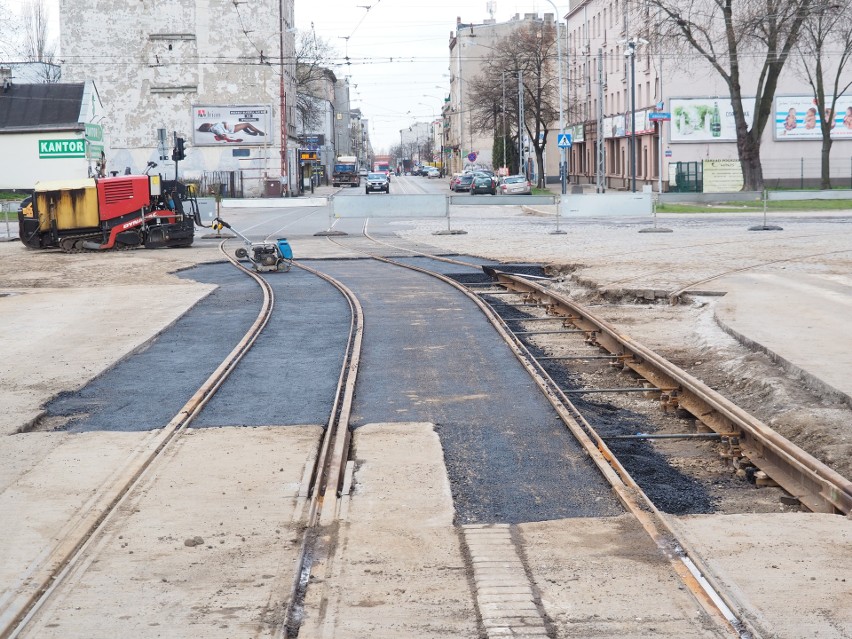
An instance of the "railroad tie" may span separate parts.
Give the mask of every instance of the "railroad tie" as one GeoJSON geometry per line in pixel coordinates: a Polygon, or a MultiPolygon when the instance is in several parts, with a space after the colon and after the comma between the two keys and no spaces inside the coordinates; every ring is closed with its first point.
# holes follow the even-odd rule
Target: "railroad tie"
{"type": "Polygon", "coordinates": [[[547,627],[529,581],[522,561],[513,542],[509,525],[463,525],[462,531],[474,571],[477,603],[487,638],[520,637],[547,637],[547,627]]]}

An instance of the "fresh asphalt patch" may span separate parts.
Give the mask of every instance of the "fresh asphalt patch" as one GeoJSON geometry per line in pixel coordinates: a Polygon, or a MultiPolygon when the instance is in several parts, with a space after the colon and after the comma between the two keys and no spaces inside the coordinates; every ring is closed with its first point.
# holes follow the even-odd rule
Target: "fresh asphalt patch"
{"type": "MultiPolygon", "coordinates": [[[[43,420],[64,422],[63,430],[74,432],[103,430],[114,431],[140,431],[163,428],[214,371],[256,319],[262,303],[262,293],[256,282],[228,263],[204,265],[182,272],[180,276],[200,282],[217,284],[217,288],[164,331],[78,391],[61,394],[46,405],[43,420]]],[[[325,424],[339,374],[350,321],[349,308],[341,294],[328,283],[295,267],[288,273],[273,273],[268,276],[275,293],[275,308],[269,323],[253,349],[246,355],[212,401],[193,422],[193,427],[325,424]]]]}
{"type": "MultiPolygon", "coordinates": [[[[315,267],[342,281],[361,301],[365,318],[363,351],[352,417],[353,427],[380,422],[433,422],[440,437],[459,523],[516,523],[574,517],[608,516],[623,513],[610,488],[517,359],[477,307],[459,291],[430,276],[370,260],[335,260],[314,263],[315,267]]],[[[431,262],[428,267],[459,271],[462,267],[431,262]]]]}

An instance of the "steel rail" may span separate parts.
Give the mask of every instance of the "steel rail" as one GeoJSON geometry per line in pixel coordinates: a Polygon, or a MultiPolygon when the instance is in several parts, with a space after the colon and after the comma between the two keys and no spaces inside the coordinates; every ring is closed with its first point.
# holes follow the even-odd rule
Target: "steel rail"
{"type": "Polygon", "coordinates": [[[506,287],[535,297],[537,301],[569,319],[579,328],[594,332],[595,344],[622,358],[625,365],[657,387],[677,389],[664,394],[661,399],[667,406],[685,409],[714,432],[739,434],[732,442],[750,462],[762,470],[809,509],[816,512],[849,514],[852,510],[852,482],[841,475],[770,428],[764,423],[700,381],[654,352],[623,334],[615,327],[569,299],[540,285],[508,273],[499,272],[498,279],[506,287]]]}
{"type": "MultiPolygon", "coordinates": [[[[733,612],[736,604],[711,578],[709,570],[695,561],[683,550],[687,545],[654,505],[545,370],[495,311],[475,292],[453,279],[440,273],[348,247],[328,237],[331,242],[362,253],[376,260],[426,274],[442,281],[462,292],[479,308],[501,336],[527,371],[612,488],[623,505],[633,515],[669,562],[671,567],[711,619],[715,621],[722,631],[731,636],[751,639],[759,636],[751,625],[733,612]]],[[[471,268],[469,263],[455,262],[471,268]]],[[[372,239],[367,232],[365,223],[365,236],[372,239]]]]}
{"type": "Polygon", "coordinates": [[[294,265],[327,281],[343,294],[350,308],[350,325],[344,361],[341,369],[330,415],[313,469],[309,485],[309,504],[290,592],[284,612],[284,620],[276,637],[280,639],[297,636],[301,625],[305,594],[316,558],[330,556],[335,547],[335,538],[329,537],[320,544],[317,540],[318,527],[333,523],[340,505],[339,498],[344,480],[351,439],[349,424],[360,360],[364,328],[363,311],[359,301],[352,291],[337,280],[304,264],[294,261],[294,265]],[[327,501],[331,501],[333,508],[328,507],[327,501]]]}
{"type": "Polygon", "coordinates": [[[263,301],[257,317],[245,335],[201,386],[168,423],[148,439],[122,470],[119,478],[103,491],[105,499],[107,492],[114,490],[113,494],[101,508],[93,508],[53,549],[40,555],[40,565],[32,568],[36,570],[51,565],[41,577],[35,578],[36,584],[24,601],[14,600],[0,612],[0,639],[12,639],[17,638],[38,612],[49,600],[116,512],[151,469],[154,464],[200,412],[251,348],[270,319],[274,305],[274,294],[270,285],[259,275],[244,267],[224,251],[225,240],[219,244],[220,250],[231,263],[257,281],[263,291],[263,301]]]}

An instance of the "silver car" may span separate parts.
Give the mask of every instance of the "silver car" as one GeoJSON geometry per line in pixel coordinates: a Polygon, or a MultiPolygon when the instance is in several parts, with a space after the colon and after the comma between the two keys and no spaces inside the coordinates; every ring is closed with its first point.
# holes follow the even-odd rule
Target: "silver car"
{"type": "Polygon", "coordinates": [[[372,172],[367,175],[365,191],[369,195],[371,191],[375,191],[389,193],[389,180],[387,175],[382,172],[372,172]]]}
{"type": "Polygon", "coordinates": [[[498,193],[503,195],[526,194],[531,194],[531,183],[522,175],[515,175],[513,176],[507,176],[501,179],[498,193]]]}

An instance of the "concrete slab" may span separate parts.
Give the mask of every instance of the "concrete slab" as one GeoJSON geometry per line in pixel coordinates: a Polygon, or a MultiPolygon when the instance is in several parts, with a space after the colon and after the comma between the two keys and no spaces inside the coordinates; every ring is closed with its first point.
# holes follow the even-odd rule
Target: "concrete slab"
{"type": "Polygon", "coordinates": [[[182,436],[119,510],[119,517],[108,520],[105,530],[67,577],[67,584],[27,628],[22,637],[123,636],[139,637],[194,636],[210,638],[278,636],[280,619],[298,554],[299,529],[292,522],[298,511],[300,481],[317,450],[322,429],[318,427],[295,428],[233,428],[191,430],[182,436]]]}
{"type": "Polygon", "coordinates": [[[111,366],[116,360],[137,348],[155,334],[168,326],[215,287],[196,283],[170,285],[166,295],[162,286],[150,285],[103,286],[95,288],[42,288],[16,291],[4,298],[0,310],[0,323],[5,326],[17,326],[23,329],[0,333],[0,385],[4,390],[4,409],[0,415],[0,434],[10,434],[37,417],[43,400],[61,389],[77,389],[111,366]],[[33,350],[36,344],[46,346],[45,351],[33,350]]]}
{"type": "Polygon", "coordinates": [[[130,459],[144,448],[152,434],[113,433],[100,435],[88,434],[71,435],[65,434],[28,433],[11,437],[0,437],[0,457],[5,461],[0,467],[0,512],[2,516],[2,533],[6,543],[0,544],[0,627],[4,627],[23,610],[39,583],[43,583],[84,532],[95,523],[109,502],[117,496],[120,487],[113,484],[130,459]]]}
{"type": "Polygon", "coordinates": [[[356,466],[355,481],[345,521],[340,522],[335,554],[326,564],[315,566],[305,603],[305,619],[298,635],[303,639],[396,639],[402,637],[478,637],[477,618],[457,530],[453,526],[453,506],[440,443],[431,424],[417,423],[363,425],[353,434],[356,466]]]}
{"type": "Polygon", "coordinates": [[[683,638],[703,638],[728,636],[719,633],[671,569],[667,561],[635,520],[626,515],[615,518],[563,520],[519,525],[529,570],[545,611],[556,629],[556,637],[683,638]]]}
{"type": "Polygon", "coordinates": [[[843,395],[852,403],[852,351],[848,348],[850,343],[848,318],[852,312],[852,277],[840,274],[819,274],[784,272],[743,273],[723,278],[718,282],[728,293],[716,304],[715,315],[718,322],[741,341],[766,352],[785,365],[827,385],[843,395]]]}
{"type": "Polygon", "coordinates": [[[739,601],[741,611],[764,637],[837,638],[852,637],[852,520],[837,515],[786,513],[774,515],[691,516],[673,520],[676,527],[686,533],[693,546],[704,559],[715,579],[739,601]]]}

